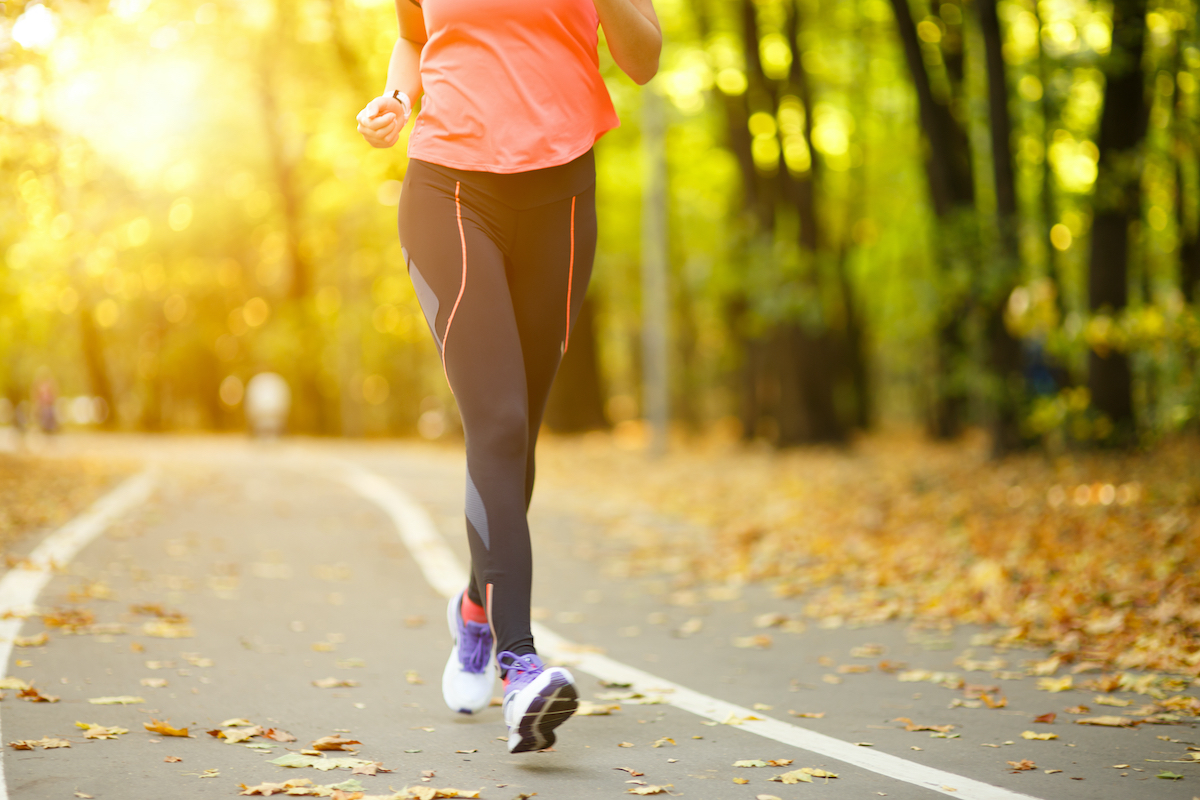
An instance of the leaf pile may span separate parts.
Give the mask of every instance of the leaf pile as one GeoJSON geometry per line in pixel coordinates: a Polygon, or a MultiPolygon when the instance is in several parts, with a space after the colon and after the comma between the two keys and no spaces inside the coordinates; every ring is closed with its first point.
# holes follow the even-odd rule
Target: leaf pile
{"type": "Polygon", "coordinates": [[[110,460],[43,458],[5,453],[0,453],[0,553],[7,553],[12,543],[24,534],[37,528],[61,525],[94,501],[118,479],[132,472],[134,465],[110,460]]]}
{"type": "Polygon", "coordinates": [[[1003,626],[997,646],[1029,644],[1051,648],[1064,664],[1089,662],[1099,667],[1200,675],[1200,571],[1188,568],[1200,561],[1200,440],[1179,440],[1142,454],[1080,453],[1054,458],[1032,453],[993,463],[981,436],[956,444],[932,444],[915,435],[868,436],[847,450],[815,449],[768,453],[721,444],[679,446],[667,457],[650,461],[640,453],[621,450],[607,437],[548,441],[542,452],[557,493],[606,524],[608,541],[624,541],[625,551],[604,566],[611,575],[673,576],[675,595],[741,580],[772,582],[779,597],[804,598],[803,615],[829,626],[876,623],[896,619],[1003,626]]]}

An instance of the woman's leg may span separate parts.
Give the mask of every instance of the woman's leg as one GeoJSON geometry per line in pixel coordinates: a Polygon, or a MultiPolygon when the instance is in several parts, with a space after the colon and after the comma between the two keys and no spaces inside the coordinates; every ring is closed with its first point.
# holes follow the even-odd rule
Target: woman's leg
{"type": "Polygon", "coordinates": [[[532,498],[535,475],[535,447],[548,396],[561,359],[569,345],[570,328],[577,317],[591,278],[597,237],[594,184],[576,195],[544,206],[519,212],[511,257],[510,292],[521,342],[528,397],[529,419],[525,489],[526,507],[532,498]]]}
{"type": "Polygon", "coordinates": [[[525,509],[525,476],[529,436],[528,395],[521,341],[510,296],[502,245],[513,229],[515,211],[414,160],[410,166],[401,197],[400,227],[410,274],[424,312],[441,351],[444,371],[457,401],[464,428],[467,456],[466,514],[474,584],[484,590],[481,599],[487,607],[498,651],[508,650],[519,654],[535,652],[529,625],[531,555],[525,509]]]}

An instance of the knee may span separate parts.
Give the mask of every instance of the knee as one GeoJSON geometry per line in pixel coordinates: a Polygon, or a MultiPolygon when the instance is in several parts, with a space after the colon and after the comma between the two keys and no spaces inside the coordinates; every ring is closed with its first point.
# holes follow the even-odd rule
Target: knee
{"type": "Polygon", "coordinates": [[[525,462],[528,449],[528,418],[523,408],[518,406],[495,403],[483,414],[468,425],[467,435],[473,445],[478,447],[491,456],[525,462]]]}

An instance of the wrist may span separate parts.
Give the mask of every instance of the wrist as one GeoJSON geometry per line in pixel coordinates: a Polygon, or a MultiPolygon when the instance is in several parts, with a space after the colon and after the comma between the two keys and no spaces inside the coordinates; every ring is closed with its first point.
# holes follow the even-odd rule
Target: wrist
{"type": "Polygon", "coordinates": [[[399,102],[403,109],[404,113],[404,119],[407,120],[412,111],[412,101],[406,93],[398,89],[393,91],[388,95],[399,102]]]}

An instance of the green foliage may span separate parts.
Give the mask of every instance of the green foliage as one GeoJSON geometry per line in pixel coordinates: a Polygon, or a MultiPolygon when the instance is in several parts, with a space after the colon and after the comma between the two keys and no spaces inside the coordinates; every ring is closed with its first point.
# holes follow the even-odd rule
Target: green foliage
{"type": "MultiPolygon", "coordinates": [[[[405,272],[394,221],[405,147],[375,152],[354,131],[354,115],[381,86],[396,28],[391,4],[381,0],[47,3],[57,34],[39,43],[20,0],[0,10],[0,176],[11,191],[0,192],[0,391],[15,402],[28,397],[38,368],[50,367],[63,395],[110,393],[116,424],[126,428],[228,428],[240,426],[239,387],[264,368],[282,372],[298,394],[297,426],[311,431],[362,434],[411,433],[421,413],[452,403],[436,352],[405,272]]],[[[1009,290],[991,250],[997,240],[978,29],[970,4],[911,4],[932,86],[971,134],[977,207],[952,220],[934,223],[924,170],[925,142],[891,7],[886,1],[763,0],[754,4],[759,46],[747,53],[738,2],[662,0],[656,5],[667,37],[661,73],[646,90],[624,78],[601,46],[602,68],[623,123],[598,143],[600,241],[592,292],[598,301],[601,366],[613,395],[639,396],[640,151],[638,123],[642,91],[661,91],[669,101],[668,159],[677,399],[708,422],[735,412],[742,341],[784,323],[839,330],[847,323],[835,280],[843,265],[865,326],[872,376],[887,420],[920,420],[936,331],[961,315],[969,348],[953,379],[979,394],[987,381],[974,306],[1009,290]],[[749,138],[755,173],[814,180],[816,213],[825,239],[814,254],[797,245],[799,222],[782,213],[769,233],[756,222],[731,136],[749,138]],[[769,97],[753,84],[755,60],[768,80],[785,81],[793,64],[803,65],[812,97],[769,97]],[[742,97],[752,111],[733,132],[725,103],[742,97]],[[800,13],[799,36],[788,37],[791,13],[800,13]]],[[[1008,0],[999,4],[1009,85],[1019,209],[1020,285],[1008,302],[1010,330],[1044,344],[1058,367],[1059,385],[1032,403],[1026,429],[1031,435],[1087,440],[1080,399],[1088,349],[1117,348],[1133,355],[1140,426],[1164,434],[1194,423],[1197,412],[1198,314],[1181,293],[1180,246],[1200,225],[1200,173],[1194,141],[1200,110],[1200,53],[1194,0],[1161,0],[1147,17],[1148,133],[1140,155],[1123,166],[1117,182],[1140,181],[1144,205],[1131,259],[1131,305],[1115,317],[1087,313],[1087,246],[1097,191],[1098,131],[1112,37],[1108,6],[1091,2],[1008,0]]]]}

